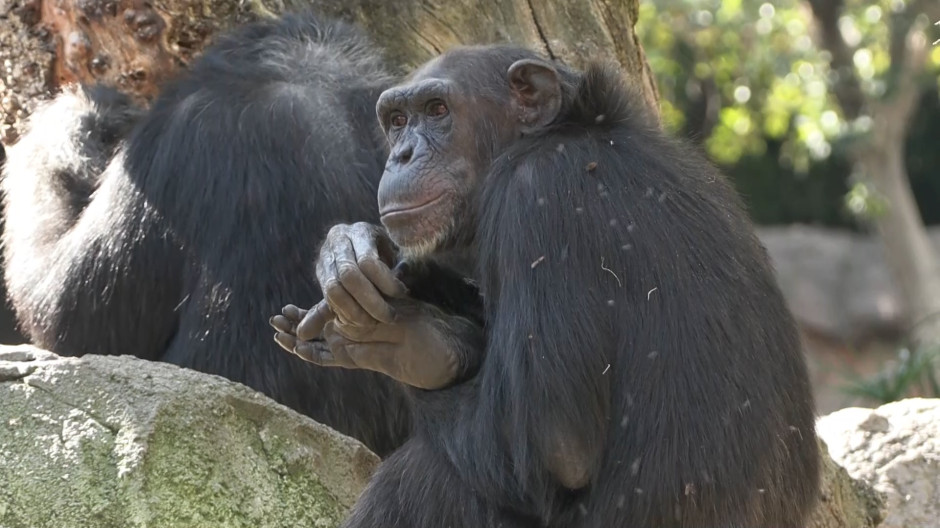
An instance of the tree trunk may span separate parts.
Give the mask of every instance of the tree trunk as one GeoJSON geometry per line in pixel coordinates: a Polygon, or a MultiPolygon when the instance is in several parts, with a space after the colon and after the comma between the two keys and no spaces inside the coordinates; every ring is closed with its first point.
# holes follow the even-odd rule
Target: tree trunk
{"type": "Polygon", "coordinates": [[[908,336],[915,345],[940,344],[940,260],[929,242],[924,224],[914,199],[905,165],[904,146],[911,117],[922,94],[923,73],[927,60],[928,44],[925,29],[918,16],[925,13],[930,20],[940,17],[940,3],[935,0],[915,0],[891,18],[890,55],[891,63],[887,95],[879,100],[863,92],[852,65],[853,50],[843,38],[838,23],[844,6],[841,0],[810,0],[819,31],[819,39],[831,55],[830,68],[839,74],[839,81],[833,91],[847,119],[852,120],[867,112],[872,120],[871,132],[867,138],[851,152],[856,173],[866,182],[871,184],[887,202],[887,211],[875,215],[872,221],[886,250],[886,259],[903,302],[910,329],[908,336]]]}
{"type": "Polygon", "coordinates": [[[633,30],[639,6],[636,0],[241,0],[0,0],[0,127],[0,139],[8,144],[18,137],[23,118],[31,112],[36,103],[54,93],[63,83],[101,81],[147,101],[156,94],[159,83],[193,60],[217,32],[263,16],[309,7],[323,14],[351,21],[365,28],[385,50],[391,63],[405,72],[456,44],[512,42],[531,47],[578,68],[593,59],[619,63],[628,77],[641,86],[651,106],[657,105],[656,92],[646,59],[633,30]]]}
{"type": "Polygon", "coordinates": [[[876,216],[873,222],[885,247],[886,259],[901,295],[906,302],[906,311],[910,326],[909,337],[916,344],[940,343],[940,265],[929,239],[910,186],[904,158],[904,145],[909,121],[920,95],[920,90],[910,89],[896,94],[891,101],[880,104],[873,110],[872,137],[856,155],[856,170],[886,199],[888,210],[876,216]]]}

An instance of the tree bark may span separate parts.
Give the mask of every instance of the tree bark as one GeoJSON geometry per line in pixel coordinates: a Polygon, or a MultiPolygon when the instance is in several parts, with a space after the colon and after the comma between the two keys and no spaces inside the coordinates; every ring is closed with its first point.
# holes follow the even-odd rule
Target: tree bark
{"type": "Polygon", "coordinates": [[[865,147],[856,152],[856,168],[888,203],[888,210],[875,218],[874,223],[886,250],[887,260],[906,305],[910,327],[909,337],[917,344],[940,343],[940,261],[930,242],[911,189],[905,164],[904,148],[908,127],[922,92],[916,78],[926,60],[926,37],[916,32],[904,40],[909,41],[895,88],[888,99],[870,104],[873,131],[865,147]]]}
{"type": "Polygon", "coordinates": [[[146,101],[156,95],[159,85],[193,60],[216,33],[257,18],[312,6],[318,13],[354,22],[368,31],[376,43],[385,48],[388,60],[401,71],[409,70],[450,47],[460,44],[511,42],[528,46],[578,68],[592,59],[619,63],[629,79],[639,85],[651,106],[657,107],[657,94],[645,57],[633,29],[638,13],[638,0],[239,0],[0,0],[0,140],[8,144],[18,138],[23,120],[35,106],[65,83],[102,81],[146,101]]]}

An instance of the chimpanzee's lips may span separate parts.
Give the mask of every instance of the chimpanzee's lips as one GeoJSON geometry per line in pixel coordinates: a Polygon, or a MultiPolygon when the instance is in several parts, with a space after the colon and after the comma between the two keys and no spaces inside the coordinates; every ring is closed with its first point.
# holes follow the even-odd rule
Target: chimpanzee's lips
{"type": "Polygon", "coordinates": [[[405,204],[393,203],[385,206],[380,210],[380,214],[383,221],[395,219],[402,216],[406,216],[414,214],[420,214],[428,210],[433,208],[434,205],[445,197],[446,193],[442,193],[428,201],[418,204],[405,204]]]}

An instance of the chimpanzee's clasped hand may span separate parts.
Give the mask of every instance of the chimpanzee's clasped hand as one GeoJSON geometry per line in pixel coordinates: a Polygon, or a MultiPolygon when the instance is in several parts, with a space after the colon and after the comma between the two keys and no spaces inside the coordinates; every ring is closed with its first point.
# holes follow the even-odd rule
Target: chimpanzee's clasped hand
{"type": "Polygon", "coordinates": [[[321,366],[371,370],[385,374],[405,384],[429,390],[445,387],[457,378],[460,367],[459,356],[440,321],[447,316],[429,304],[406,298],[407,288],[394,274],[389,264],[394,256],[394,246],[381,228],[365,223],[338,225],[331,229],[323,245],[316,267],[317,276],[324,293],[324,300],[308,311],[289,304],[280,314],[271,318],[270,322],[277,332],[274,339],[280,346],[305,360],[321,366]]]}
{"type": "MultiPolygon", "coordinates": [[[[348,325],[368,326],[375,322],[392,323],[394,316],[393,309],[384,297],[401,298],[407,294],[407,289],[390,268],[394,265],[396,251],[395,246],[381,227],[363,222],[349,224],[340,224],[331,228],[321,248],[316,267],[316,274],[326,303],[341,322],[348,325]]],[[[305,339],[311,339],[316,336],[310,336],[305,339]]]]}

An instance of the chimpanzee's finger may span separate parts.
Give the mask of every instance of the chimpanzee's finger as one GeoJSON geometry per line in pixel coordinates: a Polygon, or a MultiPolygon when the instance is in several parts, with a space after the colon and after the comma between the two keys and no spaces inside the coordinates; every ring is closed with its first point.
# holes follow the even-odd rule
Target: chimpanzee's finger
{"type": "Polygon", "coordinates": [[[269,323],[273,328],[279,332],[293,334],[296,332],[295,322],[293,322],[288,318],[282,315],[276,315],[269,318],[269,323]]]}
{"type": "Polygon", "coordinates": [[[365,343],[403,343],[409,328],[404,325],[378,323],[367,326],[352,325],[334,321],[332,331],[346,339],[354,342],[365,343]]]}
{"type": "Polygon", "coordinates": [[[284,349],[289,352],[293,353],[297,341],[295,337],[289,333],[277,332],[274,337],[275,342],[284,349]]]}
{"type": "Polygon", "coordinates": [[[306,316],[296,327],[295,332],[298,338],[304,341],[311,341],[320,338],[323,332],[324,327],[330,320],[334,319],[335,315],[327,301],[323,300],[308,311],[306,316]]]}
{"type": "MultiPolygon", "coordinates": [[[[362,318],[343,318],[349,323],[365,325],[375,321],[390,322],[394,317],[392,309],[381,295],[375,284],[365,276],[359,264],[353,241],[347,237],[344,244],[335,244],[333,253],[334,263],[339,281],[345,290],[354,300],[359,308],[368,314],[368,319],[362,318]]],[[[334,303],[334,308],[340,309],[334,303]]]]}
{"type": "Polygon", "coordinates": [[[303,319],[307,312],[307,310],[302,309],[292,304],[288,304],[282,308],[282,315],[293,322],[295,324],[303,319]]]}
{"type": "MultiPolygon", "coordinates": [[[[362,308],[358,302],[348,291],[340,279],[340,271],[337,265],[336,253],[331,252],[327,257],[325,277],[321,279],[321,287],[325,298],[337,316],[350,323],[366,324],[375,320],[372,316],[362,308]]],[[[350,241],[344,239],[345,244],[336,244],[338,251],[342,251],[341,246],[346,245],[349,253],[353,252],[350,241]]],[[[362,281],[368,282],[363,276],[362,281]]],[[[354,264],[354,256],[351,260],[354,264]]]]}
{"type": "MultiPolygon", "coordinates": [[[[362,272],[380,292],[389,297],[404,297],[407,293],[407,288],[395,275],[380,254],[379,244],[387,238],[376,228],[367,224],[355,224],[348,237],[353,244],[358,265],[362,272]]],[[[384,319],[383,322],[391,322],[384,319]]]]}

